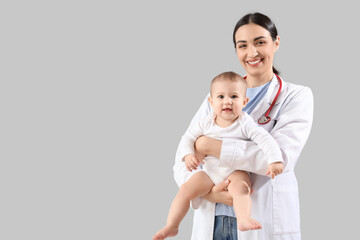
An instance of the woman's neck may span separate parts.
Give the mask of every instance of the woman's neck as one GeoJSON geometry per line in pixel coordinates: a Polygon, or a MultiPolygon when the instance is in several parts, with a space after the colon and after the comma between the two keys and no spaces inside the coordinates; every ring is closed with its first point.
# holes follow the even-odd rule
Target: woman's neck
{"type": "Polygon", "coordinates": [[[262,74],[256,75],[247,75],[246,79],[247,85],[248,88],[252,88],[256,87],[261,86],[272,80],[274,74],[272,70],[270,71],[262,74]]]}

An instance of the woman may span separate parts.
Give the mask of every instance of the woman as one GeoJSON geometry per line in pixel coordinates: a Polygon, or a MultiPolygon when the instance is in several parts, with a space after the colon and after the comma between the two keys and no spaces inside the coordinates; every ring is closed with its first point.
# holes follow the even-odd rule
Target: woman
{"type": "MultiPolygon", "coordinates": [[[[254,191],[251,196],[252,204],[252,217],[260,221],[263,228],[259,230],[242,232],[237,230],[232,207],[232,200],[226,190],[227,182],[222,183],[214,187],[210,193],[193,201],[191,205],[195,208],[192,239],[197,240],[246,239],[257,240],[282,239],[297,240],[301,239],[299,202],[297,181],[294,171],[297,161],[309,135],[312,123],[313,107],[313,98],[311,90],[306,87],[284,82],[278,75],[278,71],[273,66],[274,53],[278,50],[280,42],[275,25],[268,17],[260,13],[246,15],[238,21],[234,30],[233,39],[239,61],[246,71],[246,79],[250,96],[250,101],[246,110],[260,126],[264,127],[277,142],[282,154],[284,162],[284,172],[272,179],[266,175],[267,163],[267,158],[257,145],[252,142],[229,140],[220,141],[203,136],[198,139],[195,145],[198,156],[211,155],[219,158],[219,166],[227,167],[252,172],[252,187],[254,191]]],[[[182,161],[177,156],[174,168],[174,176],[178,186],[182,185],[189,177],[191,173],[187,171],[182,161]]],[[[206,98],[190,124],[192,124],[209,113],[210,107],[206,98]]]]}

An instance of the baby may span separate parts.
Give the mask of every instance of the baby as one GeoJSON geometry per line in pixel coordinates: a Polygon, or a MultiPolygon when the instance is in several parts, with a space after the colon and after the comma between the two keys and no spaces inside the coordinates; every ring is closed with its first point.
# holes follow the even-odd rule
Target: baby
{"type": "Polygon", "coordinates": [[[205,195],[211,190],[213,186],[227,179],[229,180],[228,191],[233,199],[233,205],[237,220],[239,230],[243,231],[261,229],[262,227],[260,223],[251,218],[251,199],[250,197],[251,189],[250,174],[244,171],[231,169],[218,166],[219,159],[211,156],[207,156],[203,159],[198,159],[195,155],[194,144],[197,138],[203,135],[220,140],[227,138],[243,140],[251,140],[258,144],[267,156],[269,165],[267,174],[270,174],[272,178],[281,173],[283,169],[283,162],[281,153],[276,142],[265,129],[258,126],[248,114],[242,111],[250,99],[246,98],[247,83],[241,76],[233,72],[225,72],[215,77],[211,83],[209,101],[213,111],[205,118],[190,126],[182,138],[179,145],[180,152],[187,169],[190,171],[195,170],[191,177],[181,186],[170,208],[167,220],[167,224],[153,236],[153,240],[160,240],[177,235],[180,223],[189,209],[190,201],[205,195]],[[198,167],[202,162],[202,168],[198,167]]]}

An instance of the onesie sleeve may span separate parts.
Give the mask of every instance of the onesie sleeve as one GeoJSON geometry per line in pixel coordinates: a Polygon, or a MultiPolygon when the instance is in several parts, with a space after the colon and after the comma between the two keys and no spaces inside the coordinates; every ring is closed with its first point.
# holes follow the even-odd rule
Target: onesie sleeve
{"type": "Polygon", "coordinates": [[[185,133],[182,137],[178,146],[178,156],[179,160],[183,161],[183,158],[188,154],[194,153],[195,151],[194,145],[197,138],[198,138],[204,134],[204,126],[208,120],[209,116],[205,117],[207,118],[198,119],[197,121],[192,122],[185,133]]]}
{"type": "Polygon", "coordinates": [[[279,147],[277,143],[271,135],[263,128],[258,126],[254,121],[247,113],[243,113],[242,126],[243,134],[249,139],[256,143],[265,155],[266,160],[267,158],[267,163],[269,164],[277,162],[283,162],[282,155],[279,147]]]}

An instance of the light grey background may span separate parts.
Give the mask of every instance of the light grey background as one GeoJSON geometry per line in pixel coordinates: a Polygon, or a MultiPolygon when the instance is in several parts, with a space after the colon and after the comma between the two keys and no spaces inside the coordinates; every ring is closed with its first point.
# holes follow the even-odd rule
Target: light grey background
{"type": "MultiPolygon", "coordinates": [[[[260,11],[271,17],[276,24],[281,38],[280,49],[275,58],[275,64],[286,81],[308,86],[314,91],[315,109],[313,129],[295,171],[299,179],[303,239],[354,239],[358,225],[359,208],[358,171],[358,120],[359,20],[358,8],[354,1],[146,1],[73,1],[1,1],[0,9],[0,239],[8,240],[37,239],[149,239],[165,222],[169,206],[177,190],[172,174],[172,167],[178,141],[206,95],[211,78],[221,72],[230,70],[244,74],[235,54],[232,43],[233,27],[239,18],[249,12],[260,11]]],[[[190,239],[192,220],[191,211],[182,224],[180,234],[175,239],[190,239]]]]}

